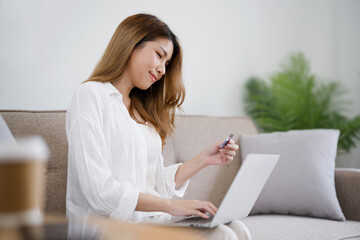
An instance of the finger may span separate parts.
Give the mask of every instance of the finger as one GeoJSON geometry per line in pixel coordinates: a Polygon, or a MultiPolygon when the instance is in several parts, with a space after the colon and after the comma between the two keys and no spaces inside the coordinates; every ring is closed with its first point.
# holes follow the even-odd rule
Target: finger
{"type": "Polygon", "coordinates": [[[218,209],[217,208],[217,207],[210,202],[208,202],[209,205],[215,212],[216,213],[218,209]]]}
{"type": "Polygon", "coordinates": [[[201,203],[195,208],[197,209],[201,211],[201,212],[205,211],[204,213],[208,212],[213,215],[215,215],[216,211],[216,207],[214,210],[212,204],[210,202],[206,201],[203,202],[199,202],[201,203]]]}
{"type": "Polygon", "coordinates": [[[224,149],[220,152],[226,155],[234,157],[236,154],[236,152],[234,151],[226,150],[224,149]]]}
{"type": "Polygon", "coordinates": [[[203,214],[209,213],[214,216],[215,212],[208,206],[207,206],[202,209],[198,209],[200,212],[205,213],[203,214]]]}
{"type": "Polygon", "coordinates": [[[234,151],[238,150],[239,148],[240,147],[236,144],[227,144],[224,148],[224,149],[228,149],[234,151]]]}
{"type": "Polygon", "coordinates": [[[207,212],[211,213],[210,214],[214,216],[216,212],[209,206],[206,206],[205,208],[207,212]]]}
{"type": "Polygon", "coordinates": [[[213,208],[212,210],[211,203],[209,202],[203,202],[201,209],[202,212],[205,211],[205,213],[208,212],[213,215],[215,215],[216,211],[215,212],[213,208]]]}
{"type": "Polygon", "coordinates": [[[229,163],[232,161],[233,161],[233,157],[231,156],[226,156],[228,164],[229,163]]]}
{"type": "Polygon", "coordinates": [[[217,207],[209,201],[206,201],[207,206],[208,206],[215,212],[217,212],[217,207]]]}
{"type": "Polygon", "coordinates": [[[225,156],[224,155],[222,159],[224,164],[227,164],[231,162],[232,160],[233,162],[233,157],[226,155],[225,156]]]}
{"type": "Polygon", "coordinates": [[[193,213],[193,215],[195,215],[199,216],[203,218],[207,218],[205,219],[209,218],[209,216],[205,214],[198,210],[194,210],[193,213]]]}

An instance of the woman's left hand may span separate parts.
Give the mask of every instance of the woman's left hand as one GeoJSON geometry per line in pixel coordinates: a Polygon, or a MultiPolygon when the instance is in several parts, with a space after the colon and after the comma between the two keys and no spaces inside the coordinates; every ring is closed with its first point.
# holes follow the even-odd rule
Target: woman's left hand
{"type": "Polygon", "coordinates": [[[222,149],[220,149],[220,145],[222,144],[222,140],[221,142],[216,142],[210,146],[202,152],[202,159],[206,165],[221,165],[228,164],[232,161],[239,147],[232,138],[227,145],[222,149]]]}

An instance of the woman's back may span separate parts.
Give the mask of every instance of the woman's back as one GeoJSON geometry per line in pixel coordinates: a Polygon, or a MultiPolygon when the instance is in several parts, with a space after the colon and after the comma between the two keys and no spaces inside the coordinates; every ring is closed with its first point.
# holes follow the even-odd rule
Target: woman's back
{"type": "Polygon", "coordinates": [[[110,215],[118,209],[127,210],[118,216],[121,219],[128,219],[135,208],[138,192],[146,189],[146,146],[136,122],[131,118],[121,100],[121,94],[111,83],[87,82],[79,86],[71,102],[66,119],[66,131],[69,145],[68,162],[67,210],[77,215],[92,213],[98,215],[110,215]]]}

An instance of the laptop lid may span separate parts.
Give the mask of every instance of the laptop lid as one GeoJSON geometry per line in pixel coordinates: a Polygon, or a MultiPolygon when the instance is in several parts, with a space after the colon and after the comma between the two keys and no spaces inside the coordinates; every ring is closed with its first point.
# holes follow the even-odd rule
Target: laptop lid
{"type": "Polygon", "coordinates": [[[281,155],[255,154],[248,154],[242,164],[232,183],[220,205],[211,223],[210,227],[212,227],[248,216],[251,210],[279,159],[281,155]]]}
{"type": "Polygon", "coordinates": [[[0,144],[16,144],[16,140],[15,139],[1,115],[0,116],[0,144]]]}

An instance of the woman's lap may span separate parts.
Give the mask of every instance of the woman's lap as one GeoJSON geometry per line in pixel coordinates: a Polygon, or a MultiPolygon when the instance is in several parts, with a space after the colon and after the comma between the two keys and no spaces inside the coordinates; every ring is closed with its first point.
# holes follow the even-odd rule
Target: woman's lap
{"type": "Polygon", "coordinates": [[[252,240],[251,235],[249,230],[245,224],[239,220],[235,220],[227,224],[226,225],[234,231],[237,236],[239,240],[252,240]]]}
{"type": "Polygon", "coordinates": [[[206,239],[217,240],[221,239],[222,240],[251,240],[251,236],[249,231],[245,224],[238,220],[235,220],[230,223],[226,224],[223,224],[211,229],[205,228],[199,228],[195,230],[195,231],[197,235],[205,238],[206,239]]]}

